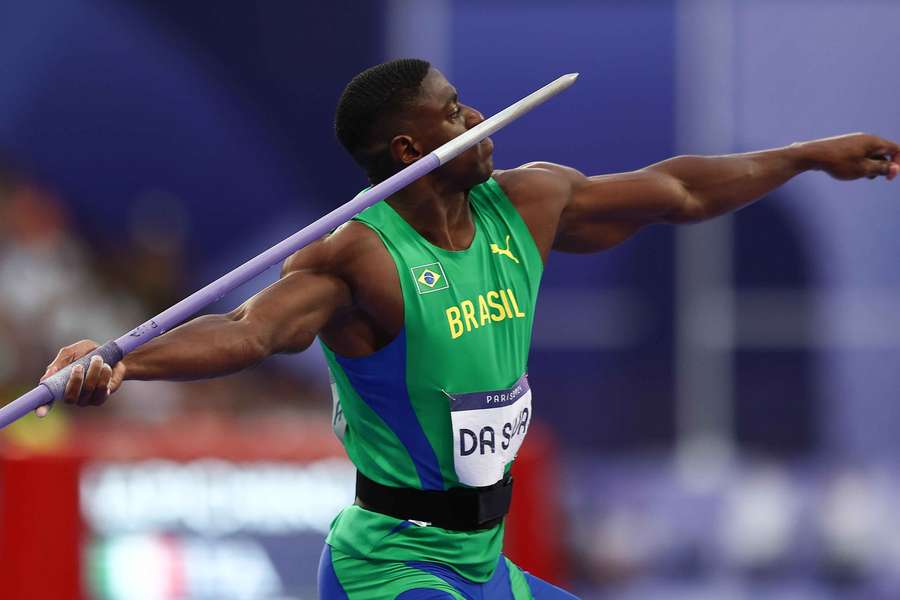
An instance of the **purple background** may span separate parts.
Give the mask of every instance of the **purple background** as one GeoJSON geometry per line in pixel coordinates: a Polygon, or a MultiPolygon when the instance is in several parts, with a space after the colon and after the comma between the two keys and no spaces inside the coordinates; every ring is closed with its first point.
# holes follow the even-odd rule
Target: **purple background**
{"type": "MultiPolygon", "coordinates": [[[[634,169],[679,153],[737,152],[860,130],[900,139],[900,71],[895,67],[900,3],[873,0],[845,3],[832,0],[553,2],[523,1],[263,3],[45,1],[0,7],[0,158],[62,197],[73,228],[96,257],[113,259],[146,235],[178,246],[176,300],[351,198],[366,181],[334,139],[331,122],[336,101],[348,78],[371,64],[405,54],[431,59],[457,87],[463,100],[488,115],[564,72],[582,72],[576,87],[496,136],[495,163],[501,169],[536,160],[559,161],[592,175],[634,169]]],[[[848,469],[856,477],[858,498],[884,498],[881,474],[894,472],[900,447],[900,311],[900,188],[881,182],[840,183],[818,173],[802,175],[762,202],[712,225],[649,228],[624,245],[599,256],[552,255],[545,275],[529,369],[538,417],[553,428],[570,466],[572,516],[598,537],[573,542],[574,577],[586,596],[617,598],[722,598],[723,589],[769,597],[891,597],[893,586],[869,562],[835,584],[815,568],[778,562],[775,571],[705,560],[714,532],[698,547],[660,544],[662,559],[622,567],[622,579],[596,575],[610,565],[587,551],[628,531],[629,518],[614,520],[617,508],[635,502],[635,492],[611,493],[616,486],[651,488],[648,513],[672,526],[702,518],[706,505],[740,493],[745,482],[820,501],[848,469]],[[757,463],[777,471],[777,478],[752,479],[757,463]]],[[[328,390],[319,351],[273,360],[265,373],[288,373],[305,398],[328,390]]],[[[216,305],[226,311],[277,276],[273,270],[216,305]]],[[[104,334],[86,325],[57,334],[62,342],[104,334]]],[[[680,541],[703,533],[700,526],[670,533],[680,541]]],[[[275,395],[293,403],[293,387],[284,384],[275,395]]],[[[0,286],[10,290],[23,284],[0,273],[0,286]]],[[[805,536],[816,539],[815,526],[804,523],[805,536]]]]}

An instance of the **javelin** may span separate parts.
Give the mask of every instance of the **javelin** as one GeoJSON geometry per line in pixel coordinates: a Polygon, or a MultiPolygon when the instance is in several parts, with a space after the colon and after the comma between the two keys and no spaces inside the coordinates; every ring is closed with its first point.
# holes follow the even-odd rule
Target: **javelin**
{"type": "Polygon", "coordinates": [[[46,379],[33,389],[0,409],[0,430],[40,406],[61,399],[71,370],[80,363],[86,371],[92,356],[99,355],[107,364],[114,365],[133,350],[174,327],[231,291],[292,254],[335,229],[366,208],[391,195],[455,157],[545,101],[571,86],[578,77],[578,72],[562,76],[511,105],[462,134],[380,183],[362,192],[348,202],[206,286],[116,340],[110,341],[46,379]]]}

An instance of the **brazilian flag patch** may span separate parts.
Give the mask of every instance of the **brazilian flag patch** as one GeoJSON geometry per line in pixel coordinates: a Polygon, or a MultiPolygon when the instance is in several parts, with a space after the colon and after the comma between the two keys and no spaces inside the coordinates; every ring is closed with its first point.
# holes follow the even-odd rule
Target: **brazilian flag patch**
{"type": "Polygon", "coordinates": [[[411,268],[412,276],[415,282],[419,294],[424,294],[442,290],[449,288],[449,283],[439,262],[431,263],[411,268]]]}

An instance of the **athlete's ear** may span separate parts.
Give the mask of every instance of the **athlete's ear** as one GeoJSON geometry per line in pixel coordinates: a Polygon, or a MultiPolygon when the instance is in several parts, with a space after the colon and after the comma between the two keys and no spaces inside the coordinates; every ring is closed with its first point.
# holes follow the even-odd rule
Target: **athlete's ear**
{"type": "Polygon", "coordinates": [[[390,143],[390,150],[392,158],[396,163],[407,165],[423,157],[424,153],[420,145],[414,141],[412,137],[407,135],[400,135],[393,137],[390,143]]]}

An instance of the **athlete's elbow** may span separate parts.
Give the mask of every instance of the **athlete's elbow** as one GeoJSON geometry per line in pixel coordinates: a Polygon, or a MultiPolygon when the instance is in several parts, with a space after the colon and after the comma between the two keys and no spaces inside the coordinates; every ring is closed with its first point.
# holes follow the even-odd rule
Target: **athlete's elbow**
{"type": "Polygon", "coordinates": [[[281,333],[274,341],[269,353],[290,354],[295,354],[306,350],[312,345],[316,338],[316,333],[305,329],[297,329],[299,330],[279,332],[281,333]]]}
{"type": "Polygon", "coordinates": [[[235,323],[236,327],[232,328],[226,340],[222,340],[214,346],[214,350],[219,358],[216,362],[225,365],[222,374],[234,373],[251,367],[260,363],[272,353],[265,338],[244,327],[239,323],[235,323]]]}
{"type": "Polygon", "coordinates": [[[234,355],[234,363],[240,365],[241,369],[252,366],[262,361],[273,353],[273,337],[266,328],[262,327],[251,318],[246,309],[242,306],[229,313],[228,317],[231,322],[228,328],[228,337],[232,340],[229,345],[234,355]]]}
{"type": "MultiPolygon", "coordinates": [[[[648,179],[654,196],[653,208],[656,212],[653,221],[674,224],[687,224],[702,221],[708,218],[707,207],[702,197],[689,187],[687,183],[677,176],[654,165],[646,168],[642,171],[648,179]]],[[[684,157],[677,157],[662,164],[674,162],[684,157]]]]}
{"type": "Polygon", "coordinates": [[[711,217],[708,205],[702,196],[692,191],[681,181],[676,178],[671,177],[667,187],[668,203],[670,208],[667,212],[665,221],[674,224],[689,224],[704,221],[711,217]]]}
{"type": "Polygon", "coordinates": [[[705,203],[700,199],[691,194],[687,193],[680,200],[669,214],[666,220],[670,223],[675,224],[689,224],[701,222],[708,219],[712,216],[705,203]]]}

